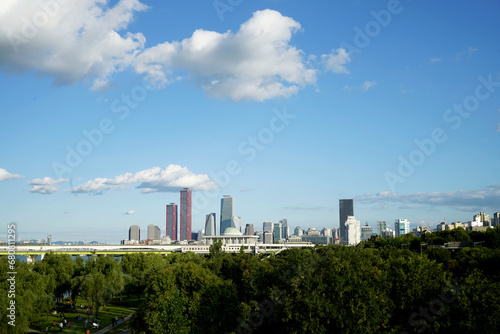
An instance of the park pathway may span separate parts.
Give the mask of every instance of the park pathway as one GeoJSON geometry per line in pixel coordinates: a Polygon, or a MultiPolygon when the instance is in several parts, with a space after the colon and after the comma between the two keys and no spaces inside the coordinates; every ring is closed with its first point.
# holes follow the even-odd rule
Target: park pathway
{"type": "MultiPolygon", "coordinates": [[[[103,334],[105,333],[113,328],[112,324],[109,325],[103,328],[98,331],[97,331],[92,334],[103,334]]],[[[117,324],[118,325],[129,320],[132,314],[131,314],[127,316],[126,316],[123,321],[119,320],[117,324]]],[[[129,333],[129,330],[125,330],[121,333],[129,333]]]]}

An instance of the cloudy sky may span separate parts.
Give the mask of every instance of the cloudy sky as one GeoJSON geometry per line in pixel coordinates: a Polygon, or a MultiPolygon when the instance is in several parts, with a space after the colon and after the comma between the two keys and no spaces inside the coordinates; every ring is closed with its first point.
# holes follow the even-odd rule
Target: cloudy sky
{"type": "Polygon", "coordinates": [[[483,1],[480,5],[467,1],[324,1],[280,0],[232,1],[46,0],[5,0],[0,3],[0,177],[1,219],[3,223],[18,222],[18,239],[43,238],[52,233],[54,240],[95,240],[115,243],[127,237],[128,226],[155,224],[165,231],[165,204],[179,201],[179,190],[186,186],[193,190],[193,231],[202,229],[206,214],[220,211],[220,198],[227,193],[235,198],[235,214],[260,229],[262,222],[287,218],[291,227],[338,227],[338,199],[354,198],[356,218],[375,227],[377,220],[409,219],[414,227],[428,221],[434,225],[442,221],[468,221],[478,211],[500,212],[500,48],[497,1],[483,1]]]}

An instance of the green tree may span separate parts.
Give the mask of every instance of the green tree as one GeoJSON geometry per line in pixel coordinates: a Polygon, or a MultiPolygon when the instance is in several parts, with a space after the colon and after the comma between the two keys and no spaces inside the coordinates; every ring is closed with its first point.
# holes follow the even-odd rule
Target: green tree
{"type": "Polygon", "coordinates": [[[82,275],[78,282],[80,288],[83,296],[86,298],[91,310],[94,314],[97,319],[98,317],[99,307],[110,301],[113,296],[121,292],[124,286],[124,281],[122,272],[118,262],[114,258],[106,256],[97,256],[97,257],[86,262],[82,275]]]}

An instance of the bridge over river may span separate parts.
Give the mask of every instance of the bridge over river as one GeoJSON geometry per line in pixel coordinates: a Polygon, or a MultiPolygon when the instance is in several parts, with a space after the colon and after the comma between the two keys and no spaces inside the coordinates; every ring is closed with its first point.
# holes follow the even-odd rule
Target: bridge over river
{"type": "MultiPolygon", "coordinates": [[[[8,245],[0,246],[0,256],[5,256],[9,254],[13,254],[26,257],[27,262],[32,262],[36,261],[38,257],[42,258],[49,252],[79,256],[97,256],[102,255],[121,256],[125,254],[138,253],[153,253],[160,254],[165,256],[174,252],[180,252],[182,253],[191,252],[199,254],[209,254],[210,246],[197,244],[181,244],[159,245],[143,245],[138,245],[16,245],[14,253],[8,245]]],[[[286,244],[227,244],[222,246],[222,250],[226,252],[239,252],[242,246],[244,246],[244,252],[256,254],[259,253],[275,253],[290,248],[315,247],[311,244],[296,243],[298,244],[288,243],[286,244]]]]}

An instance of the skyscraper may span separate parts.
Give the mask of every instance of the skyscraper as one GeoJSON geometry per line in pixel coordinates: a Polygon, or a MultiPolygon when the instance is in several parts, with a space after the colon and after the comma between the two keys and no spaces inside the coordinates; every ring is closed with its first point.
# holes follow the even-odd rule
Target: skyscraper
{"type": "Polygon", "coordinates": [[[278,242],[283,238],[282,233],[282,223],[276,223],[274,224],[273,237],[273,243],[277,243],[278,242]]]}
{"type": "Polygon", "coordinates": [[[245,235],[254,235],[254,233],[255,233],[253,224],[246,224],[245,231],[245,235]]]}
{"type": "Polygon", "coordinates": [[[52,244],[52,235],[48,235],[47,238],[47,244],[50,245],[52,244]]]}
{"type": "Polygon", "coordinates": [[[348,245],[356,245],[361,241],[360,232],[360,221],[356,220],[354,216],[348,216],[345,223],[345,244],[348,245]]]}
{"type": "Polygon", "coordinates": [[[339,202],[339,222],[340,238],[340,242],[346,244],[346,232],[345,223],[348,218],[348,216],[354,216],[353,203],[353,199],[340,199],[339,202]]]}
{"type": "Polygon", "coordinates": [[[219,232],[221,236],[223,234],[225,229],[229,227],[235,227],[233,226],[232,225],[232,219],[234,215],[233,201],[233,197],[229,195],[224,195],[221,201],[220,227],[220,231],[219,232]]]}
{"type": "Polygon", "coordinates": [[[205,231],[205,235],[208,236],[215,236],[216,234],[216,227],[215,225],[216,215],[215,213],[211,213],[207,215],[206,214],[205,231]]]}
{"type": "Polygon", "coordinates": [[[170,237],[171,241],[177,240],[177,232],[178,220],[177,216],[178,212],[177,205],[173,203],[172,203],[166,206],[166,235],[170,237]]]}
{"type": "Polygon", "coordinates": [[[287,224],[287,219],[283,219],[279,221],[282,225],[282,236],[284,239],[288,239],[289,235],[289,228],[287,224]]]}
{"type": "Polygon", "coordinates": [[[495,227],[500,226],[500,212],[495,212],[493,218],[493,227],[495,227]]]}
{"type": "Polygon", "coordinates": [[[377,221],[377,234],[380,236],[382,236],[384,231],[385,231],[387,227],[386,225],[386,221],[377,221]]]}
{"type": "Polygon", "coordinates": [[[132,225],[129,229],[129,240],[131,241],[133,240],[139,242],[140,240],[140,226],[136,225],[132,225]]]}
{"type": "Polygon", "coordinates": [[[395,230],[396,237],[403,235],[404,235],[411,232],[410,226],[410,222],[406,219],[399,219],[395,220],[395,227],[394,232],[395,230]]]}
{"type": "Polygon", "coordinates": [[[182,189],[180,192],[180,240],[186,240],[190,242],[192,234],[191,228],[192,230],[192,219],[191,215],[192,207],[192,192],[187,188],[182,189]]]}
{"type": "Polygon", "coordinates": [[[149,226],[148,224],[148,233],[147,231],[148,236],[147,239],[156,240],[160,240],[161,238],[161,232],[159,227],[155,225],[150,224],[149,226]]]}
{"type": "Polygon", "coordinates": [[[263,233],[268,232],[272,233],[273,231],[273,225],[275,225],[271,222],[264,222],[263,225],[263,233]]]}
{"type": "Polygon", "coordinates": [[[241,232],[241,217],[237,216],[233,216],[231,219],[231,227],[233,227],[237,229],[241,232]]]}
{"type": "Polygon", "coordinates": [[[480,213],[474,216],[474,220],[476,220],[476,217],[479,217],[480,222],[484,223],[483,224],[483,226],[492,226],[491,221],[491,216],[487,214],[483,213],[485,212],[480,212],[480,213]]]}
{"type": "Polygon", "coordinates": [[[367,241],[372,235],[372,226],[369,226],[367,222],[366,222],[365,226],[362,226],[361,229],[361,241],[367,241]]]}

